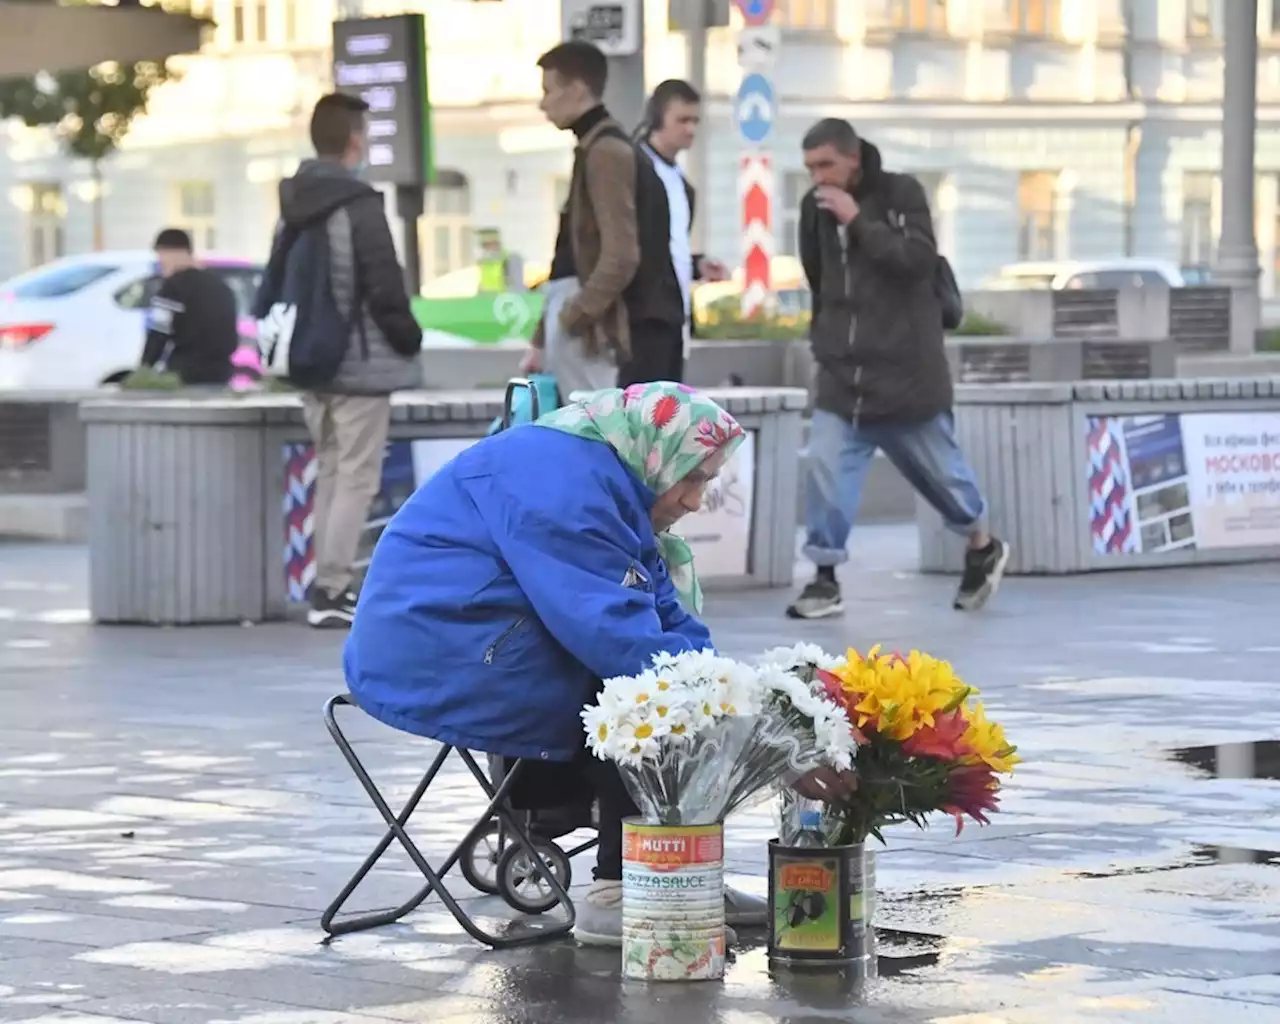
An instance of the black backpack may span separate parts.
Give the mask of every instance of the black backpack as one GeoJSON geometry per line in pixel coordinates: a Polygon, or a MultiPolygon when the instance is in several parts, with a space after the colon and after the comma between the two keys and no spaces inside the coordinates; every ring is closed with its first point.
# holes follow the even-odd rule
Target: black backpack
{"type": "Polygon", "coordinates": [[[332,289],[330,250],[326,217],[299,228],[285,227],[277,244],[285,247],[283,272],[265,303],[260,296],[259,306],[266,305],[267,311],[259,322],[259,342],[267,366],[301,390],[321,390],[336,378],[349,347],[353,322],[361,323],[362,304],[357,281],[350,314],[344,317],[339,311],[332,289]]]}
{"type": "Polygon", "coordinates": [[[650,157],[635,140],[619,127],[609,126],[600,131],[597,139],[608,136],[622,139],[632,146],[635,154],[637,171],[635,200],[638,238],[641,254],[641,267],[670,267],[672,285],[679,289],[670,259],[670,216],[667,207],[666,189],[650,157]]]}
{"type": "MultiPolygon", "coordinates": [[[[938,299],[941,310],[942,327],[946,330],[956,330],[963,320],[964,314],[963,298],[952,268],[947,258],[938,251],[933,276],[933,291],[938,299]]],[[[888,217],[891,226],[898,227],[906,237],[908,233],[903,217],[890,210],[888,217]]]]}

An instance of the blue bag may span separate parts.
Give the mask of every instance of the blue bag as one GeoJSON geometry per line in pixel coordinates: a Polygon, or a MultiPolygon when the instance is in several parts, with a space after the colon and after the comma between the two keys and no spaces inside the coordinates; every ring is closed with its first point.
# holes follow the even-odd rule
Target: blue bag
{"type": "Polygon", "coordinates": [[[512,379],[507,386],[504,416],[496,418],[489,431],[490,436],[508,427],[531,422],[540,415],[558,409],[560,404],[557,382],[553,374],[529,374],[527,379],[512,379]],[[537,407],[535,416],[535,401],[537,407]]]}

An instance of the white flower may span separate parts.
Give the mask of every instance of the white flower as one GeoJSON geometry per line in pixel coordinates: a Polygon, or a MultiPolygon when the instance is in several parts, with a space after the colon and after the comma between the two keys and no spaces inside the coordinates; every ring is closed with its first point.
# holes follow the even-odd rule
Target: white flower
{"type": "Polygon", "coordinates": [[[588,705],[582,710],[581,715],[587,737],[588,745],[595,756],[603,760],[607,757],[607,752],[610,748],[610,743],[617,719],[610,709],[597,705],[588,705]]]}
{"type": "Polygon", "coordinates": [[[656,675],[650,671],[633,677],[616,677],[605,681],[600,697],[601,705],[609,708],[617,714],[625,714],[641,707],[660,692],[659,681],[656,675]]]}
{"type": "Polygon", "coordinates": [[[846,663],[846,658],[832,656],[817,645],[809,643],[801,643],[791,647],[777,647],[767,650],[760,658],[760,665],[791,669],[812,666],[830,671],[840,667],[846,663]]]}

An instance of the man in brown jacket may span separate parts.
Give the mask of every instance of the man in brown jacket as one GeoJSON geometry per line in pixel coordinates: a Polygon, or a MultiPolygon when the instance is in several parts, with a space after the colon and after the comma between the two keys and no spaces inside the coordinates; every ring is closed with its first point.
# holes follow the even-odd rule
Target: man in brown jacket
{"type": "Polygon", "coordinates": [[[662,200],[662,185],[648,160],[641,161],[629,135],[601,104],[608,73],[604,54],[589,42],[571,41],[552,48],[539,58],[543,88],[542,111],[557,128],[573,131],[577,139],[569,196],[561,216],[557,253],[563,252],[578,284],[572,294],[558,290],[556,303],[549,300],[521,368],[528,373],[545,367],[558,376],[563,391],[583,386],[601,386],[600,367],[620,366],[618,385],[656,378],[644,373],[644,356],[658,336],[684,329],[683,296],[670,257],[668,225],[664,219],[644,216],[646,210],[662,200]],[[562,351],[548,351],[549,338],[558,338],[562,351]]]}

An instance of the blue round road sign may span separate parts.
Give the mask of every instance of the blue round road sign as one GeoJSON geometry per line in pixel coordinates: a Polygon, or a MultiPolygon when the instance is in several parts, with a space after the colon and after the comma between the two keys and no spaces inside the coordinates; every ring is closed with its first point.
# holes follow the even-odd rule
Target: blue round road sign
{"type": "Polygon", "coordinates": [[[746,141],[755,144],[762,143],[771,134],[777,108],[775,91],[769,80],[763,74],[751,73],[743,78],[735,100],[735,119],[741,135],[746,141]]]}
{"type": "Polygon", "coordinates": [[[749,26],[759,26],[769,21],[773,15],[776,4],[775,0],[735,0],[736,5],[742,14],[745,24],[749,26]]]}

